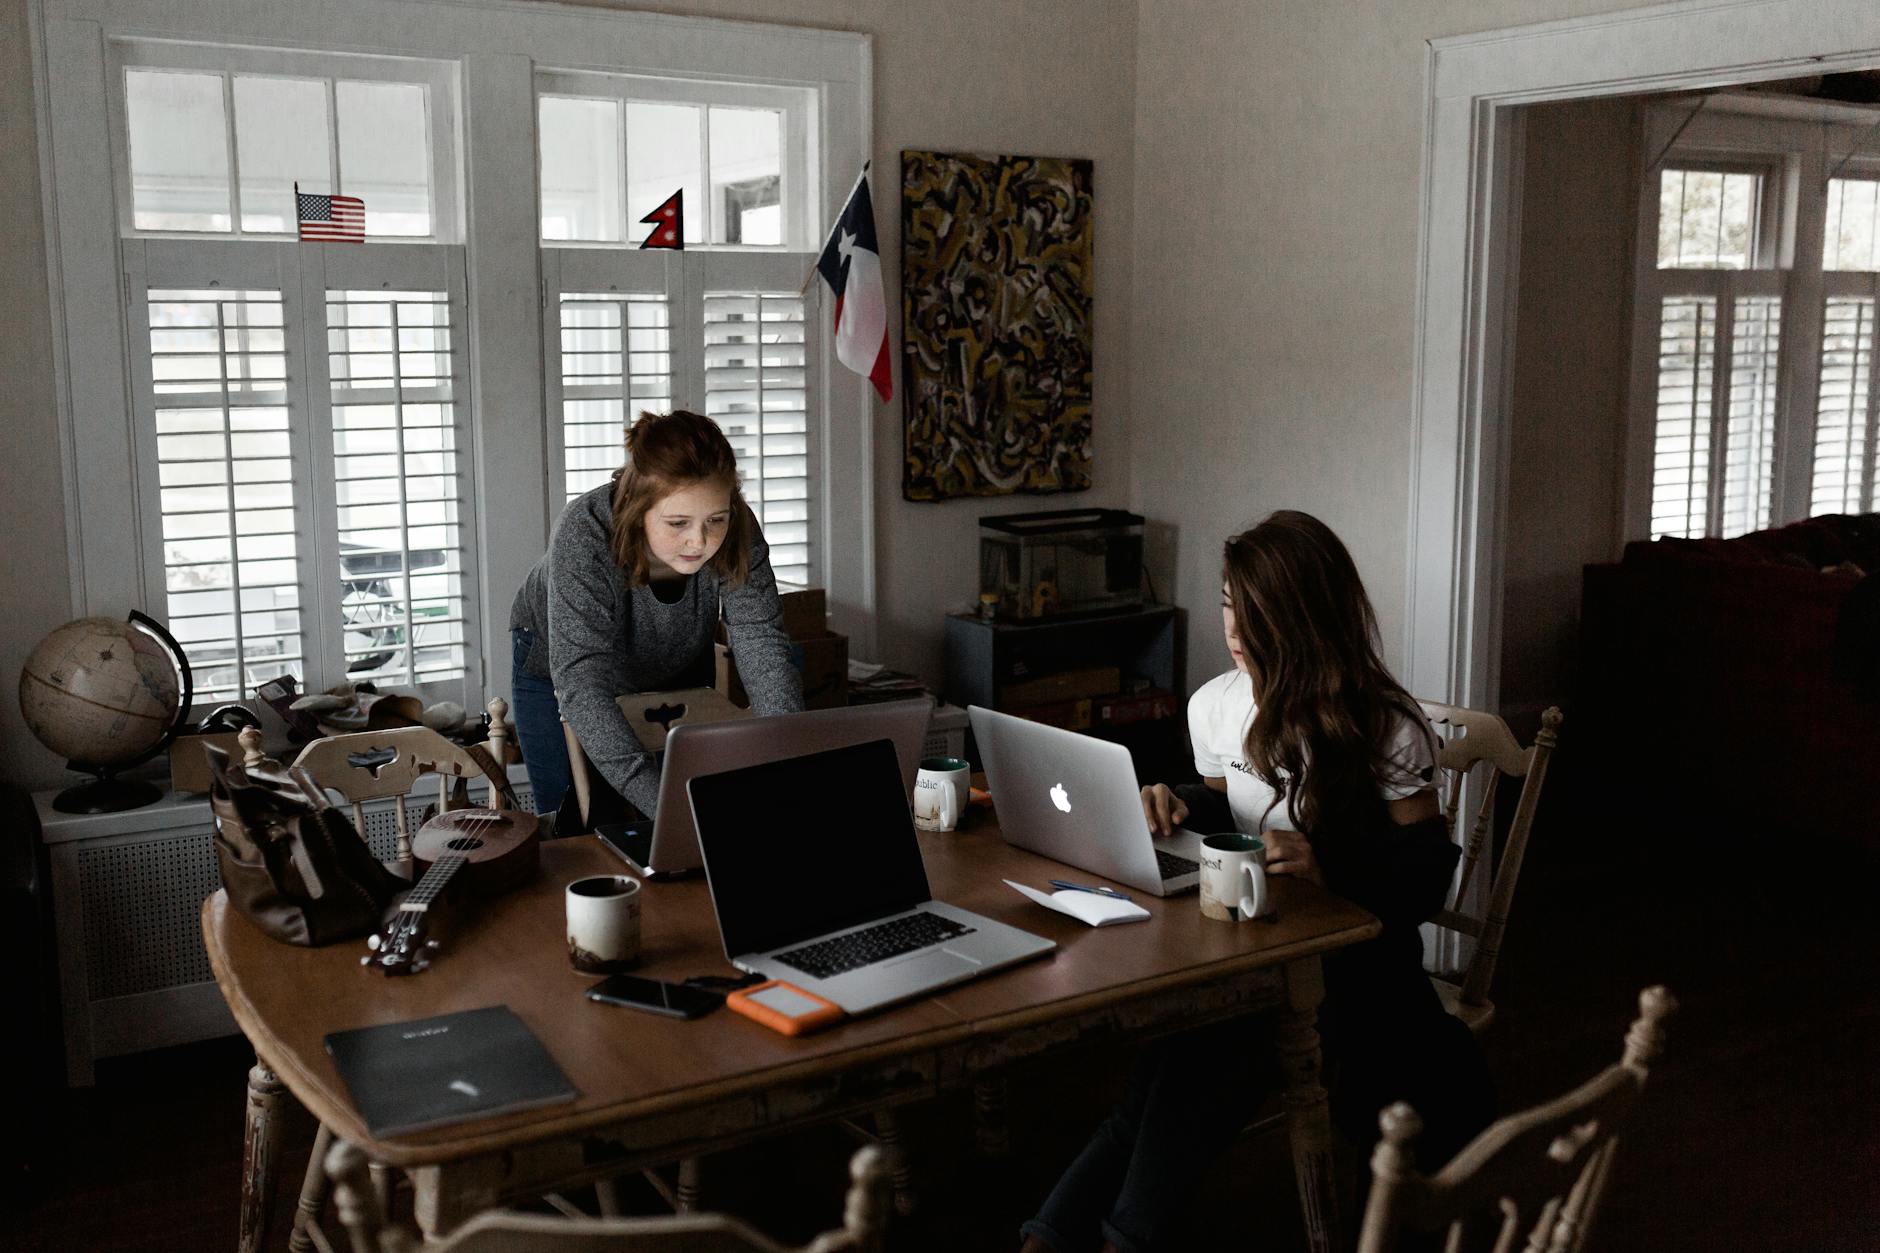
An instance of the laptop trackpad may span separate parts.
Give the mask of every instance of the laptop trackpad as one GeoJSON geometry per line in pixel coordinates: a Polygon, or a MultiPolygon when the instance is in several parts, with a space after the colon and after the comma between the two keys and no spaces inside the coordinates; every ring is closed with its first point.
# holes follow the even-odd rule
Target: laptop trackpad
{"type": "Polygon", "coordinates": [[[981,963],[942,947],[919,951],[881,963],[879,969],[892,972],[897,981],[907,981],[924,985],[945,981],[963,974],[976,973],[981,967],[981,963]]]}

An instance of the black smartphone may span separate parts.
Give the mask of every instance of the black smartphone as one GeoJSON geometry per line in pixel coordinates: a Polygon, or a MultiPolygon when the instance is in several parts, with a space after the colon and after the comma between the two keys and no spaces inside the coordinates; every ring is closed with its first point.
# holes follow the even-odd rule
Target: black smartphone
{"type": "Polygon", "coordinates": [[[686,1019],[699,1018],[724,1004],[724,995],[716,991],[625,974],[615,974],[590,987],[585,994],[589,999],[608,1004],[623,1006],[686,1019]]]}

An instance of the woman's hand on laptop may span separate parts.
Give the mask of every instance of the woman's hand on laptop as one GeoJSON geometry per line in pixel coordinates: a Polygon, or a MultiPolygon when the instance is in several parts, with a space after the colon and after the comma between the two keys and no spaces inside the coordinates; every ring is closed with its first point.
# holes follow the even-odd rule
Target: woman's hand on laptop
{"type": "Polygon", "coordinates": [[[1153,836],[1169,836],[1189,814],[1188,806],[1165,784],[1156,784],[1141,788],[1141,796],[1146,818],[1153,836]]]}

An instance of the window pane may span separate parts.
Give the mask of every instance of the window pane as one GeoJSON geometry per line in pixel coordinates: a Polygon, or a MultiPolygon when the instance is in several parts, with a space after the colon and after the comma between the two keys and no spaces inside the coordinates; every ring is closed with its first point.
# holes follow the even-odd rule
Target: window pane
{"type": "Polygon", "coordinates": [[[1861,512],[1871,444],[1870,398],[1875,307],[1872,297],[1829,297],[1824,312],[1810,513],[1861,512]]]}
{"type": "Polygon", "coordinates": [[[285,373],[280,367],[281,302],[278,292],[151,290],[148,301],[151,367],[155,379],[190,375],[190,393],[158,387],[152,421],[155,432],[168,621],[191,664],[198,702],[245,698],[258,684],[284,673],[302,676],[298,548],[289,410],[278,395],[260,404],[246,385],[256,374],[285,373]]]}
{"type": "Polygon", "coordinates": [[[713,107],[709,113],[711,175],[714,218],[712,228],[714,242],[778,246],[782,241],[780,178],[782,155],[782,114],[778,111],[713,107]]]}
{"type": "Polygon", "coordinates": [[[450,311],[445,293],[401,291],[336,291],[328,293],[328,357],[331,380],[335,495],[340,555],[342,645],[349,679],[402,684],[460,678],[464,671],[461,502],[450,311]]]}
{"type": "Polygon", "coordinates": [[[1827,195],[1823,269],[1872,272],[1880,269],[1880,255],[1876,246],[1876,223],[1880,216],[1876,211],[1876,193],[1880,191],[1880,182],[1872,179],[1835,179],[1830,181],[1827,195]]]}
{"type": "Polygon", "coordinates": [[[1665,299],[1661,311],[1650,530],[1652,536],[1702,537],[1706,530],[1712,408],[1716,304],[1713,297],[1673,297],[1665,299]]]}
{"type": "Polygon", "coordinates": [[[628,191],[627,216],[627,241],[636,244],[646,239],[651,227],[639,221],[654,211],[676,191],[684,190],[686,243],[702,242],[705,238],[701,124],[703,110],[696,106],[629,101],[626,106],[628,191]]]}
{"type": "Polygon", "coordinates": [[[1761,196],[1761,175],[1690,169],[1665,169],[1660,177],[1658,264],[1659,268],[1744,269],[1753,264],[1761,196]]]}
{"type": "Polygon", "coordinates": [[[327,93],[324,81],[236,76],[232,85],[235,104],[242,230],[248,232],[294,232],[296,223],[294,185],[309,193],[332,193],[327,93]]]}
{"type": "Polygon", "coordinates": [[[1730,372],[1720,535],[1730,537],[1766,527],[1769,523],[1781,326],[1781,300],[1777,296],[1738,297],[1733,306],[1730,372]]]}
{"type": "Polygon", "coordinates": [[[657,295],[566,294],[561,301],[562,442],[566,493],[571,499],[607,481],[624,460],[623,439],[626,421],[644,411],[667,413],[672,408],[669,315],[665,298],[657,295]]]}
{"type": "Polygon", "coordinates": [[[623,242],[620,105],[617,101],[543,96],[538,104],[542,187],[541,234],[543,239],[623,242]]]}
{"type": "Polygon", "coordinates": [[[778,580],[803,585],[811,582],[812,552],[810,542],[812,464],[807,405],[807,350],[803,300],[793,293],[705,293],[706,413],[721,426],[738,456],[742,488],[771,545],[771,564],[778,580]]]}
{"type": "Polygon", "coordinates": [[[341,191],[364,200],[368,236],[428,236],[432,234],[431,161],[428,133],[426,88],[417,84],[343,81],[336,83],[341,191]]]}
{"type": "Polygon", "coordinates": [[[226,123],[221,76],[129,70],[126,76],[126,107],[131,170],[134,226],[139,230],[225,232],[232,229],[226,123]]]}

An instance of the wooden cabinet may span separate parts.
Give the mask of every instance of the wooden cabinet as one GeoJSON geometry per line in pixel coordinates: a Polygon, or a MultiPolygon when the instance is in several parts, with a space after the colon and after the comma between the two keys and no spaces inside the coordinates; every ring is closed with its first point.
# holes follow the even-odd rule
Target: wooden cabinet
{"type": "Polygon", "coordinates": [[[1142,609],[1031,622],[988,622],[969,614],[950,614],[946,621],[947,698],[956,705],[974,704],[1126,743],[1135,755],[1139,772],[1164,770],[1181,755],[1181,725],[1186,701],[1181,614],[1174,606],[1154,606],[1142,609]]]}

